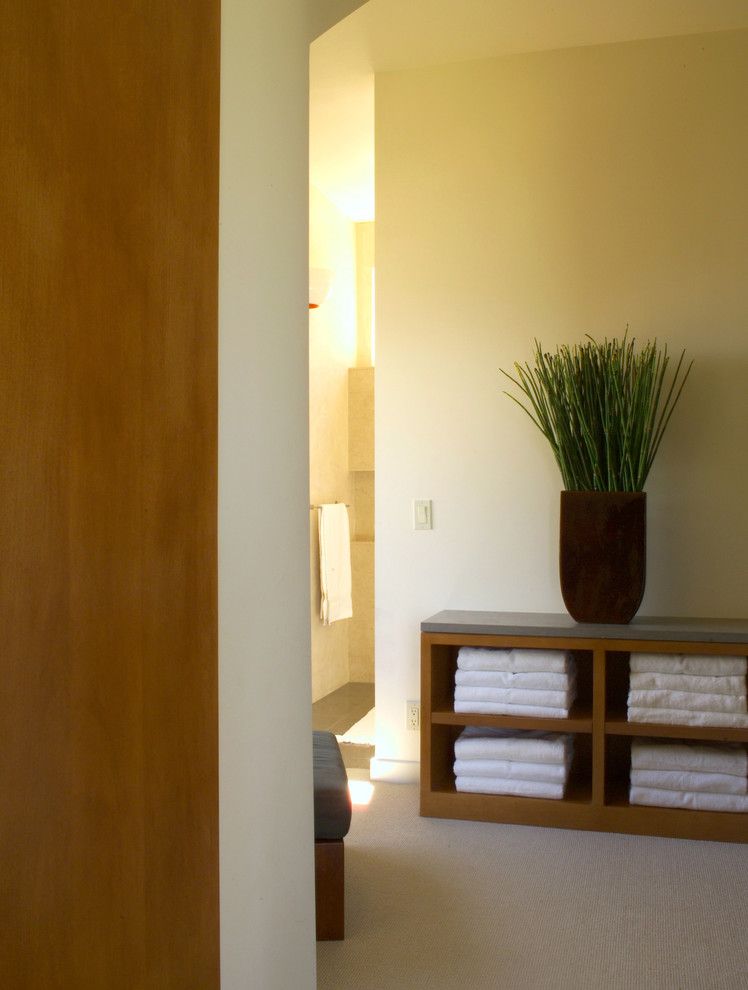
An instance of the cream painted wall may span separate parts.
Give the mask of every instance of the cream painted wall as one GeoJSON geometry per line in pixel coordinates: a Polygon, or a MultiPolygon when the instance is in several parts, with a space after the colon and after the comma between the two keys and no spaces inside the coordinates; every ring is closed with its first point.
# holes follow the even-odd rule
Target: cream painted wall
{"type": "MultiPolygon", "coordinates": [[[[355,225],[313,186],[310,191],[310,266],[330,269],[335,274],[330,296],[318,309],[309,311],[309,384],[310,504],[338,501],[353,504],[348,465],[348,369],[356,362],[356,244],[355,225]]],[[[312,512],[310,547],[312,658],[312,701],[317,700],[349,681],[349,644],[350,620],[343,620],[324,627],[320,619],[319,552],[317,513],[312,512]]]]}
{"type": "Polygon", "coordinates": [[[373,281],[375,258],[375,225],[373,221],[355,223],[357,268],[357,310],[358,330],[357,359],[356,363],[358,367],[374,366],[375,343],[374,338],[374,312],[373,281]]]}
{"type": "Polygon", "coordinates": [[[649,480],[648,579],[642,614],[746,616],[748,448],[743,440],[748,414],[748,182],[748,128],[744,125],[748,84],[748,32],[734,32],[550,52],[376,76],[377,233],[376,586],[377,775],[412,773],[418,756],[418,734],[404,731],[405,700],[419,694],[419,622],[442,608],[563,611],[557,576],[559,475],[546,443],[519,408],[503,395],[499,369],[529,358],[534,336],[550,347],[594,334],[620,334],[628,322],[634,335],[687,349],[695,367],[649,480]],[[412,531],[411,499],[434,499],[434,531],[412,531]]]}
{"type": "Polygon", "coordinates": [[[221,983],[224,990],[313,990],[315,977],[312,772],[310,694],[308,448],[308,363],[307,134],[309,17],[315,5],[305,0],[275,0],[259,3],[222,0],[219,341],[219,611],[221,983]]]}

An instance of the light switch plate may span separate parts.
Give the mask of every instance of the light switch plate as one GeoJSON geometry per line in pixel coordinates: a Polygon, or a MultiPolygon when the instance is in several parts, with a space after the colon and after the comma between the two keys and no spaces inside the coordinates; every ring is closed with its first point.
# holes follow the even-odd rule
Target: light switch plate
{"type": "Polygon", "coordinates": [[[432,500],[413,500],[413,525],[415,530],[430,530],[433,528],[432,519],[432,500]]]}

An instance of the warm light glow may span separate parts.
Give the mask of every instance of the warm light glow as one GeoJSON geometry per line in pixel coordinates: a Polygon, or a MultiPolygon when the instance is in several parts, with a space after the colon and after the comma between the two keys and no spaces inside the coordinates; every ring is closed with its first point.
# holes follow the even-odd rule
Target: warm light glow
{"type": "Polygon", "coordinates": [[[329,295],[332,281],[333,273],[329,269],[315,268],[311,268],[309,275],[309,308],[314,309],[321,305],[329,295]]]}
{"type": "Polygon", "coordinates": [[[375,364],[375,288],[376,283],[375,274],[375,269],[372,267],[371,276],[371,328],[370,333],[371,339],[371,343],[370,347],[371,351],[371,363],[373,367],[375,364]]]}
{"type": "Polygon", "coordinates": [[[373,795],[374,790],[374,786],[370,781],[360,780],[349,780],[348,785],[352,803],[355,806],[365,806],[369,804],[373,795]]]}

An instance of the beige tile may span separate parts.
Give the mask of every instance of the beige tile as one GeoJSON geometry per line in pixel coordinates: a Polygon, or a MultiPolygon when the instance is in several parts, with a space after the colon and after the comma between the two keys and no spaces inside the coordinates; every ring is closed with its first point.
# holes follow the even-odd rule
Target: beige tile
{"type": "Polygon", "coordinates": [[[314,703],[312,707],[313,728],[343,734],[362,718],[374,707],[374,683],[349,682],[314,703]]]}
{"type": "Polygon", "coordinates": [[[353,516],[355,520],[354,531],[354,538],[358,540],[374,540],[374,471],[358,471],[352,473],[353,516]]]}
{"type": "Polygon", "coordinates": [[[350,368],[348,375],[348,466],[350,471],[374,471],[374,367],[367,368],[350,368]]]}
{"type": "Polygon", "coordinates": [[[374,542],[353,542],[352,547],[352,555],[353,617],[350,624],[349,635],[349,667],[351,679],[359,681],[374,681],[374,542]]]}
{"type": "Polygon", "coordinates": [[[346,770],[369,770],[371,761],[374,756],[375,750],[374,746],[355,744],[341,743],[340,748],[346,770]]]}

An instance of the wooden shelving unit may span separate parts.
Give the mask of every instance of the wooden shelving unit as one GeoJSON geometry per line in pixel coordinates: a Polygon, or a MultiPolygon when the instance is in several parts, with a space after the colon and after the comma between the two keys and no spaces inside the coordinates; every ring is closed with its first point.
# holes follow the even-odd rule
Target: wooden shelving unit
{"type": "Polygon", "coordinates": [[[748,729],[629,723],[626,718],[630,652],[646,652],[715,655],[748,655],[748,620],[641,618],[625,626],[576,624],[568,615],[527,613],[441,612],[421,624],[421,815],[426,816],[748,843],[748,815],[730,812],[709,812],[629,805],[628,798],[631,741],[634,736],[748,743],[748,729]],[[453,703],[457,652],[461,646],[572,650],[577,664],[577,699],[567,720],[455,713],[453,703]],[[454,741],[467,725],[575,733],[574,758],[564,800],[558,800],[456,792],[453,770],[454,741]]]}

